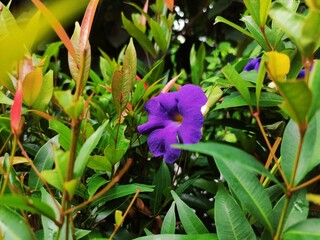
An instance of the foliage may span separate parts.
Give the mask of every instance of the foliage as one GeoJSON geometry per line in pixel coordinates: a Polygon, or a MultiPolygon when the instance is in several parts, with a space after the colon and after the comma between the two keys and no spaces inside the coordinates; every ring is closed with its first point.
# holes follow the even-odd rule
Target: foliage
{"type": "Polygon", "coordinates": [[[320,8],[319,1],[311,0],[300,3],[295,0],[259,1],[243,0],[243,14],[240,22],[217,15],[238,1],[214,1],[202,11],[209,11],[208,16],[217,16],[212,29],[227,25],[239,32],[243,39],[237,46],[224,35],[223,39],[204,37],[191,44],[183,59],[179,57],[184,46],[180,41],[185,36],[175,28],[182,15],[178,0],[160,0],[125,3],[132,12],[122,11],[118,16],[124,29],[131,37],[117,57],[99,48],[99,62],[95,62],[96,45],[90,43],[99,1],[91,0],[86,4],[72,1],[59,1],[49,6],[38,0],[32,0],[33,10],[21,17],[13,16],[10,5],[0,4],[0,197],[0,239],[276,239],[319,239],[319,203],[319,130],[320,124],[319,83],[320,63],[318,59],[320,8]],[[185,139],[190,139],[189,131],[167,131],[168,136],[160,141],[156,134],[149,138],[139,133],[138,128],[153,117],[149,134],[172,124],[181,124],[184,119],[189,130],[202,128],[202,141],[194,145],[184,144],[185,139]],[[201,87],[191,88],[205,91],[207,102],[200,110],[195,108],[197,92],[192,96],[184,96],[175,101],[182,85],[193,84],[201,87]],[[66,18],[83,11],[81,23],[75,22],[73,34],[70,38],[62,25],[66,18]],[[176,163],[167,164],[160,155],[169,149],[182,153],[176,163]],[[44,51],[37,49],[51,28],[61,41],[48,43],[44,51]],[[255,59],[256,69],[249,71],[243,69],[250,59],[255,59]],[[202,115],[200,120],[183,117],[192,109],[194,116],[202,115]],[[169,138],[180,144],[163,147],[163,143],[169,138]],[[155,107],[151,107],[149,100],[160,95],[164,103],[152,101],[155,107]],[[169,114],[160,116],[158,108],[169,114]],[[188,67],[179,63],[186,60],[188,67]],[[156,150],[150,152],[148,145],[156,150]]]}

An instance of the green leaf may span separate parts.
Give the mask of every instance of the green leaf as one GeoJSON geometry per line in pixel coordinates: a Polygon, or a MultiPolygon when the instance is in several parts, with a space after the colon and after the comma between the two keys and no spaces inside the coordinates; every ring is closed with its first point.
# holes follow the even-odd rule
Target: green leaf
{"type": "MultiPolygon", "coordinates": [[[[54,146],[59,147],[58,142],[58,137],[56,136],[48,141],[48,142],[41,147],[37,153],[33,162],[35,166],[38,170],[40,173],[44,170],[48,170],[52,169],[54,162],[54,146]]],[[[31,169],[29,173],[28,182],[28,186],[33,190],[38,191],[43,185],[43,183],[33,169],[31,169]]]]}
{"type": "Polygon", "coordinates": [[[237,25],[230,21],[220,16],[217,16],[215,20],[215,23],[213,24],[216,24],[221,22],[226,24],[232,27],[240,32],[245,35],[246,35],[251,38],[254,39],[254,37],[251,33],[247,31],[243,28],[238,25],[237,25]]]}
{"type": "Polygon", "coordinates": [[[166,39],[166,32],[161,28],[160,24],[155,21],[154,21],[151,17],[149,22],[152,34],[157,44],[163,53],[167,52],[168,46],[166,39]]]}
{"type": "Polygon", "coordinates": [[[202,42],[197,52],[195,49],[195,45],[192,46],[190,54],[190,59],[191,75],[191,79],[193,84],[198,85],[200,84],[200,80],[202,79],[202,76],[204,68],[204,62],[206,54],[206,51],[205,46],[202,42]]]}
{"type": "Polygon", "coordinates": [[[114,165],[119,162],[129,147],[130,143],[131,142],[127,139],[126,139],[124,134],[127,126],[123,125],[117,125],[113,130],[108,124],[107,130],[107,134],[108,144],[104,151],[104,153],[108,160],[113,165],[114,165]]]}
{"type": "Polygon", "coordinates": [[[303,48],[300,39],[302,39],[302,29],[304,18],[302,15],[296,14],[293,10],[289,9],[279,2],[273,2],[269,11],[269,15],[273,20],[274,23],[295,43],[301,51],[303,48]]]}
{"type": "Polygon", "coordinates": [[[146,236],[144,237],[135,238],[135,240],[169,240],[167,239],[174,240],[210,240],[218,240],[218,236],[215,234],[190,234],[186,235],[172,234],[161,234],[159,235],[146,236]]]}
{"type": "Polygon", "coordinates": [[[174,240],[210,240],[218,240],[218,236],[215,234],[207,233],[209,234],[190,234],[186,235],[176,234],[164,234],[147,236],[143,237],[135,238],[135,240],[169,240],[167,239],[174,240]]]}
{"type": "Polygon", "coordinates": [[[125,109],[126,105],[129,101],[130,93],[134,82],[136,77],[136,73],[137,63],[136,54],[132,39],[130,39],[130,42],[127,48],[125,53],[123,62],[123,66],[121,70],[115,70],[112,79],[112,95],[114,104],[116,108],[118,114],[121,115],[122,111],[125,109]]]}
{"type": "Polygon", "coordinates": [[[282,96],[284,97],[284,102],[280,106],[284,112],[290,116],[293,120],[302,125],[305,123],[305,119],[309,111],[311,105],[312,99],[312,94],[306,82],[297,80],[290,80],[292,81],[278,82],[276,83],[282,96]]]}
{"type": "MultiPolygon", "coordinates": [[[[237,93],[232,93],[231,95],[224,97],[223,102],[218,105],[213,109],[215,110],[229,108],[235,107],[248,106],[248,104],[239,93],[235,92],[237,93]]],[[[275,107],[282,103],[283,99],[280,95],[274,93],[266,92],[261,92],[260,96],[259,107],[275,107]]],[[[257,105],[257,101],[255,93],[250,93],[251,105],[251,106],[255,106],[257,105]]]]}
{"type": "Polygon", "coordinates": [[[11,105],[13,104],[13,100],[8,97],[1,91],[0,92],[0,103],[2,104],[11,105]]]}
{"type": "Polygon", "coordinates": [[[191,208],[182,201],[176,193],[172,190],[171,189],[171,194],[176,204],[178,213],[184,229],[185,230],[187,234],[201,234],[208,233],[208,231],[205,226],[191,208]]]}
{"type": "Polygon", "coordinates": [[[87,190],[90,198],[96,193],[99,188],[109,182],[104,178],[100,176],[102,174],[100,173],[95,173],[93,176],[88,179],[87,180],[87,190]]]}
{"type": "Polygon", "coordinates": [[[33,213],[39,214],[40,215],[44,215],[52,219],[55,219],[55,215],[54,212],[50,206],[37,198],[23,196],[21,195],[16,195],[6,194],[8,195],[4,195],[0,196],[0,205],[2,205],[27,211],[33,213]]]}
{"type": "MultiPolygon", "coordinates": [[[[43,228],[43,232],[44,236],[43,239],[49,240],[53,240],[56,235],[58,231],[58,227],[52,220],[48,218],[43,215],[41,215],[41,220],[43,228]]],[[[44,188],[41,188],[41,200],[52,206],[54,212],[57,220],[59,213],[59,209],[57,209],[55,203],[56,204],[60,205],[56,202],[56,203],[53,202],[55,201],[50,195],[44,188]]]]}
{"type": "Polygon", "coordinates": [[[254,173],[262,173],[274,181],[278,182],[273,175],[272,175],[250,155],[243,151],[234,147],[228,145],[217,143],[200,143],[193,145],[178,145],[179,148],[182,149],[204,153],[213,156],[216,164],[218,168],[230,187],[247,210],[262,224],[272,233],[274,233],[271,201],[270,200],[265,189],[261,185],[254,173]]]}
{"type": "MultiPolygon", "coordinates": [[[[42,67],[43,74],[47,72],[47,68],[48,68],[50,63],[51,57],[58,57],[59,49],[62,44],[62,42],[60,41],[58,42],[56,42],[49,44],[45,51],[43,55],[43,59],[44,57],[45,59],[44,63],[42,67]]],[[[48,71],[48,72],[49,73],[51,70],[48,71]]]]}
{"type": "MultiPolygon", "coordinates": [[[[283,229],[282,231],[285,232],[288,228],[297,223],[306,219],[307,219],[309,211],[309,204],[306,198],[306,193],[307,193],[306,189],[303,189],[297,192],[294,192],[290,199],[286,212],[283,229]]],[[[284,195],[277,203],[274,208],[274,218],[276,222],[276,227],[279,223],[279,222],[284,206],[287,196],[284,195]]]]}
{"type": "Polygon", "coordinates": [[[240,75],[235,69],[232,65],[228,64],[223,68],[221,70],[222,72],[225,76],[231,83],[231,84],[235,86],[235,87],[239,92],[244,99],[246,103],[250,106],[251,104],[250,99],[251,101],[251,97],[247,86],[247,83],[240,75]]]}
{"type": "Polygon", "coordinates": [[[306,175],[313,169],[318,165],[320,164],[320,137],[319,133],[320,129],[320,110],[319,112],[318,110],[309,123],[308,126],[307,130],[305,134],[301,151],[299,162],[297,169],[296,176],[294,181],[294,185],[296,185],[301,182],[306,175]]]}
{"type": "Polygon", "coordinates": [[[320,103],[319,98],[320,100],[320,90],[319,92],[320,86],[320,62],[319,60],[315,60],[314,63],[313,68],[310,75],[309,84],[310,89],[312,93],[312,100],[309,112],[307,117],[309,121],[311,120],[314,115],[320,108],[320,103]]]}
{"type": "MultiPolygon", "coordinates": [[[[266,73],[265,58],[267,56],[263,55],[261,61],[258,72],[258,76],[256,86],[256,105],[258,110],[260,107],[260,103],[261,91],[263,86],[263,82],[265,78],[266,73]]],[[[261,1],[264,2],[269,2],[267,1],[261,1]]]]}
{"type": "Polygon", "coordinates": [[[85,169],[87,165],[90,155],[99,142],[101,137],[108,122],[107,121],[97,129],[86,141],[81,148],[75,162],[74,173],[74,177],[77,178],[81,178],[85,169]]]}
{"type": "MultiPolygon", "coordinates": [[[[70,149],[71,137],[71,128],[70,130],[67,126],[60,122],[56,120],[50,120],[49,123],[49,128],[55,131],[59,134],[59,143],[63,149],[67,151],[70,149]]],[[[78,153],[83,143],[84,142],[80,139],[78,140],[77,149],[77,153],[78,153]]]]}
{"type": "Polygon", "coordinates": [[[215,223],[219,239],[256,239],[255,235],[252,228],[250,224],[246,218],[245,214],[240,208],[234,199],[230,195],[222,185],[220,185],[217,193],[215,199],[215,223]]]}
{"type": "Polygon", "coordinates": [[[43,80],[40,92],[37,97],[35,102],[33,103],[32,108],[41,111],[45,111],[52,97],[53,93],[53,72],[54,71],[50,70],[43,76],[43,80]]]}
{"type": "Polygon", "coordinates": [[[280,152],[282,161],[281,162],[281,166],[284,174],[287,180],[290,181],[297,152],[300,136],[299,130],[297,124],[292,120],[290,120],[287,125],[284,132],[280,152]]]}
{"type": "Polygon", "coordinates": [[[112,165],[108,159],[104,156],[96,155],[92,156],[90,156],[89,159],[87,166],[89,168],[100,171],[104,171],[111,172],[112,170],[112,165]]]}
{"type": "Polygon", "coordinates": [[[130,92],[136,79],[137,65],[137,56],[134,44],[132,38],[130,38],[130,41],[128,46],[125,52],[123,63],[124,78],[127,82],[123,84],[129,84],[130,82],[130,92]]]}
{"type": "Polygon", "coordinates": [[[320,237],[320,219],[308,219],[303,221],[302,221],[290,227],[283,235],[283,239],[286,240],[318,240],[320,237]]]}
{"type": "Polygon", "coordinates": [[[154,177],[153,180],[152,185],[156,186],[155,187],[154,192],[153,190],[151,201],[150,199],[151,209],[153,213],[157,213],[161,207],[161,201],[163,197],[163,191],[169,187],[170,187],[171,183],[171,176],[169,170],[165,161],[162,161],[162,162],[158,171],[154,177]]]}
{"type": "Polygon", "coordinates": [[[141,192],[153,192],[154,190],[154,186],[147,185],[143,184],[129,184],[127,185],[122,185],[116,186],[111,189],[101,197],[94,201],[93,201],[92,205],[95,206],[101,203],[104,203],[111,200],[130,195],[135,194],[138,188],[141,192]]]}
{"type": "Polygon", "coordinates": [[[175,207],[175,202],[172,202],[172,203],[167,213],[164,218],[161,229],[161,235],[166,234],[174,234],[175,232],[176,224],[175,207]]]}
{"type": "Polygon", "coordinates": [[[1,239],[6,240],[20,240],[22,239],[27,240],[31,240],[34,238],[30,234],[29,228],[25,222],[25,219],[15,211],[5,206],[0,206],[0,231],[3,238],[1,239]]]}
{"type": "MultiPolygon", "coordinates": [[[[14,168],[12,167],[11,166],[10,172],[8,178],[9,176],[9,182],[16,188],[20,190],[18,191],[24,192],[23,188],[22,190],[22,185],[19,181],[19,178],[14,168]]],[[[10,158],[9,154],[6,153],[4,157],[3,164],[3,169],[7,172],[8,172],[8,168],[10,164],[10,158]]],[[[7,185],[7,189],[5,189],[5,193],[12,193],[9,187],[7,185]]],[[[3,187],[3,179],[1,182],[1,187],[3,187]]],[[[0,163],[1,165],[1,161],[0,163]]]]}
{"type": "MultiPolygon", "coordinates": [[[[261,26],[264,24],[260,24],[260,10],[261,12],[260,4],[260,0],[244,0],[244,3],[250,14],[256,23],[257,25],[261,26]]],[[[264,1],[265,3],[265,0],[264,1]]]]}
{"type": "Polygon", "coordinates": [[[131,36],[136,39],[142,48],[148,52],[154,57],[156,56],[156,53],[151,41],[148,38],[145,34],[130,21],[125,17],[123,13],[121,13],[122,20],[124,27],[131,36]]]}
{"type": "Polygon", "coordinates": [[[268,16],[269,9],[271,4],[271,0],[266,0],[262,1],[258,1],[260,2],[260,26],[264,26],[266,23],[268,16]]]}

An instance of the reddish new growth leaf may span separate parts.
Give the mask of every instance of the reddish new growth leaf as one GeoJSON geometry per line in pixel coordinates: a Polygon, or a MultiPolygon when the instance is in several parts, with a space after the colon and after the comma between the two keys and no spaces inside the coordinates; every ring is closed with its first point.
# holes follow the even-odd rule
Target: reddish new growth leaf
{"type": "Polygon", "coordinates": [[[18,81],[16,94],[15,94],[13,103],[10,115],[11,123],[11,129],[14,135],[17,136],[20,134],[20,123],[22,111],[22,85],[20,81],[18,81]]]}
{"type": "Polygon", "coordinates": [[[174,0],[164,0],[166,5],[167,5],[168,9],[172,12],[174,7],[174,0]]]}

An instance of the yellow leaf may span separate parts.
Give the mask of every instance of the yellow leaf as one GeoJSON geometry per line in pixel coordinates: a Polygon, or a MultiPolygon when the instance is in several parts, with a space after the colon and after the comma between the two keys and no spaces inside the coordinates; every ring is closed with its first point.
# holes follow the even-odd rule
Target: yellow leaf
{"type": "MultiPolygon", "coordinates": [[[[13,160],[13,165],[25,163],[23,164],[29,164],[28,160],[26,158],[22,157],[17,157],[15,156],[13,160]]],[[[4,160],[4,157],[0,157],[0,164],[2,164],[4,160]]]]}
{"type": "Polygon", "coordinates": [[[115,225],[117,226],[121,225],[123,217],[122,212],[123,211],[117,210],[115,212],[115,225]]]}
{"type": "Polygon", "coordinates": [[[23,99],[26,105],[30,107],[31,106],[33,105],[37,98],[40,92],[42,86],[43,78],[42,71],[40,68],[36,68],[35,70],[27,74],[25,78],[23,80],[22,85],[23,99]]]}
{"type": "Polygon", "coordinates": [[[320,195],[318,194],[307,194],[306,197],[308,201],[318,205],[320,205],[320,195]]]}
{"type": "Polygon", "coordinates": [[[285,54],[274,51],[271,51],[266,53],[267,57],[266,64],[267,71],[270,78],[274,81],[284,81],[285,77],[288,73],[290,69],[290,61],[289,57],[285,54]]]}

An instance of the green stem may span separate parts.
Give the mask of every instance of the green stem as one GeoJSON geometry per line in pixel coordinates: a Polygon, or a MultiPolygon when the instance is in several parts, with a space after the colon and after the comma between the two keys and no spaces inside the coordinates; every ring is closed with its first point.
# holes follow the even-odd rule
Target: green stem
{"type": "Polygon", "coordinates": [[[278,226],[277,232],[274,238],[274,240],[280,240],[281,234],[283,227],[284,226],[285,218],[288,208],[291,196],[292,195],[288,195],[285,200],[284,207],[281,214],[280,220],[278,226]]]}
{"type": "Polygon", "coordinates": [[[5,191],[5,190],[7,187],[9,181],[9,177],[13,163],[16,150],[17,144],[17,140],[18,136],[14,135],[14,137],[12,149],[9,162],[9,166],[8,166],[5,174],[4,175],[4,183],[1,190],[1,194],[0,195],[3,195],[5,191]]]}

